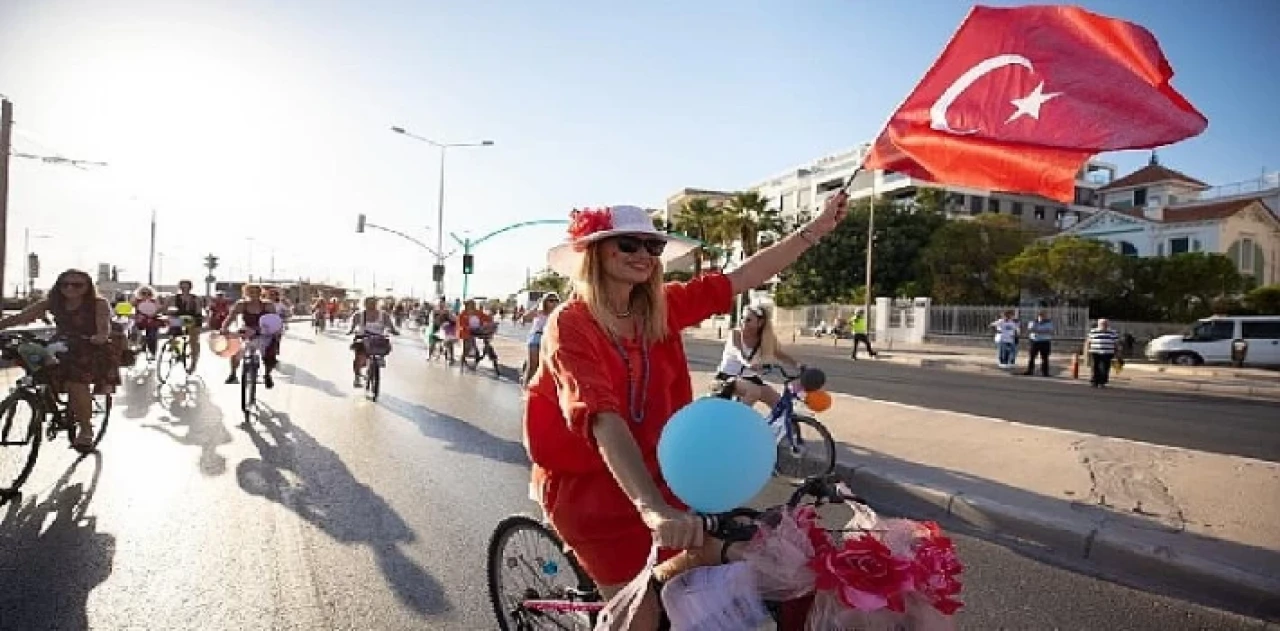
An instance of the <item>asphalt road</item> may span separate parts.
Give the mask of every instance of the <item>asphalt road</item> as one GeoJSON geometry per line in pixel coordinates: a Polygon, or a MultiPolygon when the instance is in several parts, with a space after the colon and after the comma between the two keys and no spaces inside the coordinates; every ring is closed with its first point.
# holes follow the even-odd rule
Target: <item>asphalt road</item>
{"type": "MultiPolygon", "coordinates": [[[[415,343],[403,339],[391,357],[382,397],[375,405],[351,388],[346,340],[297,328],[284,342],[282,374],[274,390],[261,392],[264,409],[249,425],[241,425],[236,388],[221,384],[226,368],[206,360],[198,381],[185,388],[157,387],[147,375],[134,375],[122,390],[101,454],[77,461],[61,444],[46,445],[25,496],[0,506],[0,629],[491,629],[484,568],[485,545],[492,525],[509,513],[529,510],[526,457],[520,444],[519,391],[510,380],[427,365],[415,343]]],[[[1257,629],[1260,623],[1202,606],[1121,586],[1041,563],[1030,552],[957,535],[967,569],[964,629],[1257,629]]]]}
{"type": "MultiPolygon", "coordinates": [[[[855,362],[848,359],[848,349],[831,349],[797,344],[786,349],[798,359],[826,371],[829,390],[877,399],[1004,419],[1029,424],[1172,446],[1280,462],[1280,404],[1275,402],[1123,388],[1097,390],[1054,378],[1003,374],[978,374],[914,367],[862,358],[855,362]]],[[[686,348],[692,367],[712,371],[716,369],[724,343],[688,338],[686,348]]]]}

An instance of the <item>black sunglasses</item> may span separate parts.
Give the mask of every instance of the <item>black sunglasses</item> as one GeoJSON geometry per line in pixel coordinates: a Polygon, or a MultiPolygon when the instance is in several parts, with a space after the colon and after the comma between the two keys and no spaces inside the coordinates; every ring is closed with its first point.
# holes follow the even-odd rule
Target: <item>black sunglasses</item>
{"type": "Polygon", "coordinates": [[[61,284],[62,287],[79,288],[83,288],[87,287],[87,283],[83,281],[63,281],[61,284]]]}
{"type": "Polygon", "coordinates": [[[633,254],[639,252],[642,247],[650,255],[656,257],[661,256],[665,249],[667,242],[663,239],[652,238],[648,239],[632,236],[619,236],[614,239],[617,247],[619,251],[625,254],[633,254]]]}

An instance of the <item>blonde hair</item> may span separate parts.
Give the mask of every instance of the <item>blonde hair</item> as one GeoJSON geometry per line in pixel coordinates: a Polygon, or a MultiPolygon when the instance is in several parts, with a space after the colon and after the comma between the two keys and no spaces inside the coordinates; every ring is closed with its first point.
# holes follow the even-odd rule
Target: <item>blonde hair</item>
{"type": "MultiPolygon", "coordinates": [[[[580,299],[586,304],[593,317],[608,331],[619,337],[629,336],[632,332],[627,326],[628,320],[617,317],[608,307],[601,291],[605,281],[604,258],[600,253],[603,241],[598,241],[589,245],[583,255],[578,272],[573,280],[571,295],[580,299]]],[[[655,342],[665,340],[669,333],[663,282],[664,270],[662,264],[657,264],[647,282],[633,286],[630,298],[629,308],[633,318],[639,318],[644,324],[641,334],[646,342],[655,342]]]]}
{"type": "Polygon", "coordinates": [[[148,285],[144,285],[137,288],[134,292],[134,299],[141,299],[143,292],[149,293],[152,298],[156,298],[157,294],[153,287],[148,285]]]}
{"type": "Polygon", "coordinates": [[[776,360],[780,344],[774,330],[770,311],[764,306],[747,306],[746,311],[750,312],[757,317],[760,323],[759,327],[756,356],[766,363],[772,360],[776,360]]]}

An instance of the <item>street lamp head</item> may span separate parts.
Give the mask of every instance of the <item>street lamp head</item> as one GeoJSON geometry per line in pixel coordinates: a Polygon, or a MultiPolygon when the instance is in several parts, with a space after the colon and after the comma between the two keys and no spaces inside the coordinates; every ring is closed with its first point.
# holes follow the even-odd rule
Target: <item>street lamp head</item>
{"type": "Polygon", "coordinates": [[[492,146],[495,144],[494,141],[490,140],[485,140],[481,142],[481,146],[492,146]]]}
{"type": "Polygon", "coordinates": [[[405,134],[407,132],[404,128],[396,126],[392,126],[391,129],[393,132],[401,134],[405,134]]]}

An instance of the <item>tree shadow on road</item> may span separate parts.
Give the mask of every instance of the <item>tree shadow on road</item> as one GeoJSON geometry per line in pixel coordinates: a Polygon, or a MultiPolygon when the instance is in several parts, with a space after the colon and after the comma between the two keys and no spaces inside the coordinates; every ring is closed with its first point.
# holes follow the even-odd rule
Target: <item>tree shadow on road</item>
{"type": "Polygon", "coordinates": [[[116,537],[97,531],[96,517],[85,516],[97,488],[103,458],[97,453],[75,460],[43,499],[14,500],[0,521],[0,627],[8,629],[89,629],[87,602],[90,592],[111,575],[116,548],[116,537]],[[86,490],[81,482],[69,483],[74,472],[81,466],[93,466],[93,473],[86,490]]]}
{"type": "Polygon", "coordinates": [[[526,450],[522,443],[498,437],[461,419],[435,411],[430,408],[384,393],[378,399],[378,405],[414,423],[424,436],[448,443],[448,449],[455,452],[476,455],[495,461],[527,468],[530,464],[526,450]]]}
{"type": "Polygon", "coordinates": [[[218,447],[232,442],[233,438],[224,423],[224,415],[220,407],[214,404],[202,379],[193,378],[182,385],[162,386],[159,397],[162,406],[169,414],[161,416],[156,423],[146,423],[141,426],[159,432],[180,444],[200,447],[200,454],[198,466],[202,474],[212,477],[224,474],[226,470],[226,457],[218,453],[218,447]],[[187,428],[184,433],[177,430],[183,427],[187,428]]]}
{"type": "Polygon", "coordinates": [[[243,460],[236,468],[237,480],[242,490],[286,507],[336,540],[344,543],[365,544],[376,554],[381,571],[401,602],[422,616],[446,614],[453,609],[441,583],[406,555],[400,545],[415,542],[416,536],[403,519],[382,497],[357,479],[337,454],[290,421],[288,414],[264,408],[259,411],[255,422],[241,425],[262,457],[243,460]]]}

